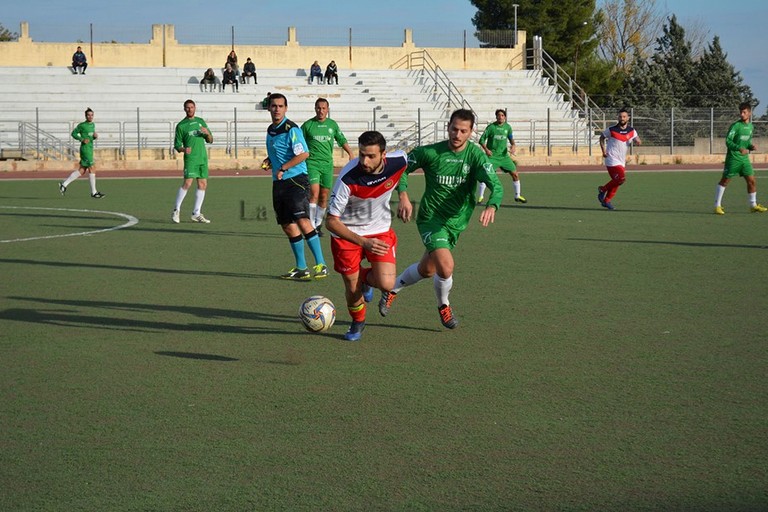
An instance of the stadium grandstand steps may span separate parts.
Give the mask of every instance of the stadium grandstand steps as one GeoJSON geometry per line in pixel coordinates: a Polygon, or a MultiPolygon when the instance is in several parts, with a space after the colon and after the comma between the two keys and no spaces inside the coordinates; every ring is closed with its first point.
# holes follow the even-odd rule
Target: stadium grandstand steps
{"type": "MultiPolygon", "coordinates": [[[[264,148],[266,129],[270,122],[269,113],[261,108],[261,101],[268,92],[281,92],[289,99],[288,117],[299,124],[314,116],[314,102],[319,97],[328,98],[332,116],[352,142],[360,132],[374,128],[382,132],[392,145],[430,142],[444,138],[447,116],[456,105],[435,92],[434,81],[420,70],[357,70],[340,72],[338,85],[308,84],[305,70],[257,69],[259,83],[240,84],[237,94],[228,86],[224,92],[204,92],[199,83],[204,70],[195,68],[102,68],[90,66],[86,75],[75,75],[65,68],[3,68],[5,78],[0,87],[0,148],[14,149],[37,128],[74,148],[69,132],[84,118],[83,112],[88,106],[94,110],[98,133],[97,148],[126,147],[171,148],[174,125],[184,117],[183,102],[190,97],[197,103],[197,115],[206,119],[215,137],[214,146],[231,147],[235,141],[235,114],[237,118],[237,144],[241,147],[264,148]]],[[[551,137],[568,145],[578,119],[537,73],[522,71],[489,72],[451,71],[447,75],[478,114],[480,131],[490,121],[496,108],[506,108],[519,144],[537,144],[549,108],[551,137]],[[531,122],[539,127],[532,130],[531,122]]],[[[214,68],[219,79],[222,69],[214,68]]]]}

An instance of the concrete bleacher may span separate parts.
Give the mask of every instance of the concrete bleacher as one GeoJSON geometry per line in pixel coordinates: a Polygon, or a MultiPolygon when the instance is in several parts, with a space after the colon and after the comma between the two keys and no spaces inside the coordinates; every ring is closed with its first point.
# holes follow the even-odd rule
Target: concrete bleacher
{"type": "MultiPolygon", "coordinates": [[[[227,87],[225,92],[204,92],[199,83],[204,70],[195,68],[89,68],[86,75],[75,75],[65,68],[46,67],[42,68],[3,68],[5,77],[0,90],[0,149],[17,149],[23,140],[29,146],[30,131],[41,131],[71,151],[76,147],[69,134],[75,125],[83,120],[85,107],[93,108],[98,132],[97,149],[133,150],[137,148],[157,150],[170,156],[175,124],[184,117],[183,102],[190,97],[197,103],[197,115],[206,119],[214,135],[213,149],[230,154],[235,150],[264,149],[266,130],[271,117],[259,104],[267,92],[281,92],[288,97],[288,117],[299,124],[314,116],[314,101],[321,96],[329,100],[333,117],[353,143],[360,132],[376,128],[394,145],[407,138],[412,145],[415,132],[420,134],[422,144],[445,138],[445,123],[452,106],[435,92],[432,82],[420,70],[357,70],[340,72],[338,85],[308,84],[305,70],[258,69],[258,84],[240,84],[238,94],[227,87]]],[[[541,127],[550,111],[550,131],[567,143],[572,138],[574,123],[580,122],[567,105],[534,71],[477,72],[451,71],[448,75],[478,114],[480,131],[490,121],[496,108],[506,108],[519,145],[539,144],[540,132],[530,130],[531,122],[541,127]]]]}
{"type": "Polygon", "coordinates": [[[532,151],[536,148],[546,147],[547,141],[554,146],[565,147],[581,145],[594,144],[598,141],[585,122],[556,89],[536,70],[518,70],[516,71],[448,71],[447,76],[477,113],[479,118],[478,127],[480,132],[490,123],[495,121],[495,110],[499,108],[507,109],[507,121],[512,126],[518,149],[532,151]]]}

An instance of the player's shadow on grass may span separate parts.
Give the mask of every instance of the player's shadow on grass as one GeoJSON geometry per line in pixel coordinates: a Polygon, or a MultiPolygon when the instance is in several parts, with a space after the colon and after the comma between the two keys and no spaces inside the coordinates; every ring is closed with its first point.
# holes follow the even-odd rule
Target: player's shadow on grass
{"type": "Polygon", "coordinates": [[[115,270],[157,273],[176,275],[211,276],[242,278],[259,278],[272,279],[276,277],[272,275],[234,272],[208,271],[196,269],[155,268],[147,267],[133,267],[92,263],[49,261],[14,259],[4,259],[0,258],[0,263],[8,263],[58,267],[65,268],[81,268],[115,270]]]}
{"type": "Polygon", "coordinates": [[[226,362],[239,361],[239,359],[230,357],[212,354],[170,351],[155,351],[154,353],[158,355],[165,356],[198,360],[217,361],[226,362]]]}
{"type": "Polygon", "coordinates": [[[664,245],[670,245],[690,247],[721,248],[736,248],[759,249],[763,250],[768,249],[768,245],[725,244],[719,243],[693,242],[670,241],[656,240],[639,240],[617,239],[576,238],[567,238],[571,241],[577,241],[596,242],[641,244],[664,245]]]}
{"type": "MultiPolygon", "coordinates": [[[[10,296],[8,300],[14,300],[39,303],[57,307],[99,309],[129,313],[135,313],[135,317],[124,317],[88,315],[78,314],[69,309],[34,309],[14,308],[0,311],[0,319],[64,326],[139,332],[178,331],[199,332],[213,332],[227,334],[271,334],[290,335],[305,334],[300,328],[292,329],[300,325],[295,315],[274,314],[255,311],[232,310],[220,308],[132,303],[77,300],[64,300],[41,298],[10,296]],[[190,315],[203,319],[216,320],[233,320],[256,324],[249,326],[222,324],[139,320],[137,316],[143,314],[154,314],[158,312],[171,313],[185,316],[190,315]],[[276,322],[290,324],[290,329],[267,328],[259,326],[259,322],[276,322]]],[[[375,327],[440,332],[436,329],[390,324],[376,325],[375,327]]],[[[319,335],[324,336],[335,337],[335,333],[327,332],[319,335]]]]}

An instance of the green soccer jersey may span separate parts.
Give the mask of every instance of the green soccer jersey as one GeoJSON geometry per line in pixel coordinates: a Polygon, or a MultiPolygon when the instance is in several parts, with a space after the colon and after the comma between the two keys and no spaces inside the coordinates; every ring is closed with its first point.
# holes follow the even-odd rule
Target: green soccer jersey
{"type": "Polygon", "coordinates": [[[174,148],[178,151],[188,147],[192,149],[189,154],[184,154],[185,167],[189,164],[200,164],[207,163],[207,154],[205,146],[205,137],[201,130],[204,127],[208,129],[206,122],[197,116],[192,118],[185,118],[177,124],[175,132],[174,148]]]}
{"type": "Polygon", "coordinates": [[[508,155],[508,140],[510,143],[513,139],[513,134],[511,126],[506,122],[502,124],[493,123],[488,125],[479,140],[480,144],[484,144],[492,153],[491,157],[500,157],[508,155]]]}
{"type": "Polygon", "coordinates": [[[425,176],[425,192],[420,202],[416,219],[417,223],[437,221],[455,231],[460,232],[465,230],[475,208],[475,191],[478,181],[486,183],[491,192],[488,204],[498,209],[501,203],[503,192],[502,186],[491,164],[482,149],[470,141],[460,153],[451,151],[448,140],[430,145],[419,147],[409,153],[408,167],[397,188],[400,192],[407,188],[407,174],[421,168],[425,176]]]}
{"type": "Polygon", "coordinates": [[[741,154],[740,149],[749,149],[752,145],[753,123],[746,123],[740,120],[731,125],[728,132],[725,143],[727,148],[726,163],[726,167],[732,161],[749,161],[749,154],[741,154]]]}
{"type": "Polygon", "coordinates": [[[347,139],[334,120],[327,118],[321,122],[314,118],[306,121],[301,127],[303,134],[308,146],[309,154],[307,161],[307,166],[311,168],[317,168],[320,170],[329,169],[333,169],[333,158],[334,140],[340,148],[347,143],[347,139]]]}
{"type": "Polygon", "coordinates": [[[81,142],[80,149],[80,155],[81,165],[84,167],[90,167],[93,163],[93,136],[95,132],[95,123],[86,121],[78,124],[70,135],[81,142]],[[87,139],[88,143],[82,142],[87,139]]]}

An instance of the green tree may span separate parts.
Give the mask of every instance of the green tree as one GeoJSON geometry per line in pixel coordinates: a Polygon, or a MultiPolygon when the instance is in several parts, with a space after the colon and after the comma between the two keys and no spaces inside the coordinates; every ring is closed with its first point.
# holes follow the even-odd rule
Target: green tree
{"type": "Polygon", "coordinates": [[[712,42],[704,52],[701,59],[695,65],[694,74],[691,84],[690,100],[688,106],[697,107],[728,108],[743,102],[749,102],[755,107],[758,103],[752,93],[751,89],[748,85],[744,84],[741,76],[727,60],[727,56],[721,48],[719,37],[715,36],[712,42]]]}
{"type": "Polygon", "coordinates": [[[596,21],[595,0],[574,0],[570,2],[561,2],[554,0],[471,0],[472,5],[478,9],[472,21],[477,30],[486,30],[515,29],[515,10],[513,4],[519,4],[517,11],[518,29],[527,31],[529,44],[535,34],[542,37],[545,49],[560,65],[573,67],[581,58],[594,52],[598,44],[595,34],[596,21]]]}
{"type": "Polygon", "coordinates": [[[597,28],[597,33],[599,40],[598,50],[603,59],[614,64],[616,70],[627,73],[637,58],[649,58],[652,53],[653,45],[660,33],[665,19],[664,15],[660,13],[656,0],[605,0],[602,4],[600,22],[597,28]]]}
{"type": "Polygon", "coordinates": [[[12,32],[6,28],[0,23],[0,42],[12,41],[16,41],[19,37],[18,33],[12,32]]]}

